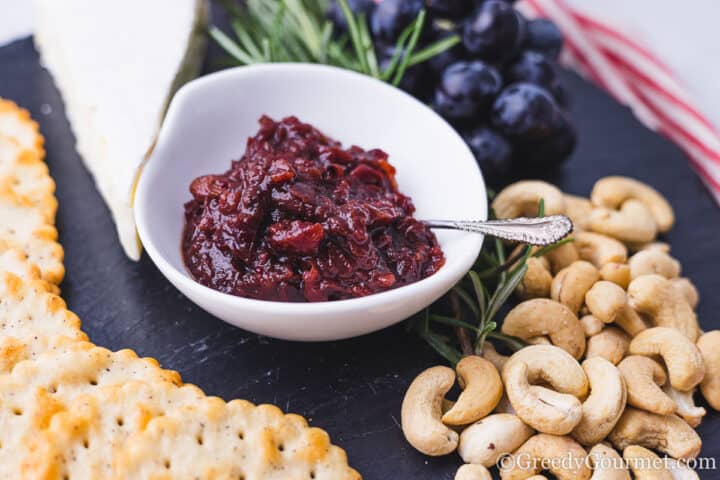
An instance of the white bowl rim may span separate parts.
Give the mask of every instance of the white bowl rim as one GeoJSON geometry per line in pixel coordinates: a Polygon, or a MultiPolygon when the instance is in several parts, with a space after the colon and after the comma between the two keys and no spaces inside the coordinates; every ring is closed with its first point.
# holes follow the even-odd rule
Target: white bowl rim
{"type": "MultiPolygon", "coordinates": [[[[239,304],[256,311],[271,310],[277,314],[294,314],[311,315],[316,312],[325,314],[367,310],[380,304],[400,302],[415,295],[418,288],[434,283],[442,283],[445,278],[461,277],[472,267],[472,263],[458,262],[451,267],[444,265],[432,275],[413,283],[389,290],[357,298],[319,302],[286,302],[255,299],[224,293],[204,285],[192,278],[187,270],[181,271],[166,259],[148,232],[144,205],[151,189],[149,181],[155,170],[162,167],[159,162],[152,161],[158,146],[169,136],[167,125],[172,125],[174,117],[177,113],[179,104],[199,86],[227,77],[241,76],[272,71],[285,74],[304,69],[330,72],[352,78],[360,78],[364,81],[373,82],[395,89],[397,94],[403,95],[425,108],[429,108],[413,96],[378,79],[353,71],[328,65],[304,63],[288,63],[261,64],[229,68],[200,77],[185,84],[176,93],[170,103],[153,151],[145,165],[138,181],[133,204],[136,224],[139,237],[149,256],[174,285],[196,290],[210,300],[231,307],[239,304]]],[[[480,252],[485,236],[480,234],[466,233],[476,237],[473,248],[475,258],[480,252]]],[[[487,219],[488,209],[488,202],[484,201],[478,209],[481,221],[487,219]]],[[[458,132],[443,118],[433,112],[460,140],[464,142],[458,132]]],[[[481,181],[478,187],[485,193],[487,189],[482,171],[476,166],[481,181]]]]}

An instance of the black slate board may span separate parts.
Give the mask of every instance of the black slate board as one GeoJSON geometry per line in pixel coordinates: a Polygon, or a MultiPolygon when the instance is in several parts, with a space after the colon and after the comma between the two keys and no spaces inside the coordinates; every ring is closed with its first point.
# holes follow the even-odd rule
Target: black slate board
{"type": "MultiPolygon", "coordinates": [[[[74,139],[63,113],[62,101],[48,74],[41,68],[30,38],[0,48],[0,94],[29,109],[46,137],[47,161],[56,183],[60,206],[57,223],[66,253],[67,278],[62,286],[64,298],[83,321],[84,328],[95,343],[113,349],[132,348],[142,355],[156,357],[164,366],[181,372],[185,381],[199,385],[210,394],[276,404],[284,410],[301,414],[330,433],[333,441],[347,450],[352,465],[368,480],[395,479],[452,479],[460,460],[454,455],[438,459],[425,458],[406,444],[399,427],[399,408],[406,386],[419,371],[442,362],[423,342],[405,333],[401,325],[354,340],[311,344],[291,343],[264,338],[232,327],[203,312],[189,302],[164,279],[146,255],[138,264],[127,260],[120,247],[110,215],[75,150],[74,139]]],[[[674,145],[639,125],[630,112],[573,74],[562,74],[573,97],[573,117],[582,138],[575,155],[562,170],[548,178],[568,192],[587,195],[598,177],[619,173],[640,178],[666,193],[679,215],[677,227],[667,236],[686,273],[698,286],[703,297],[698,312],[704,329],[720,328],[719,263],[720,211],[690,168],[684,155],[674,145]]],[[[712,413],[699,428],[704,440],[703,455],[716,458],[720,452],[720,416],[712,413]]],[[[212,48],[207,71],[223,58],[212,48]]],[[[720,478],[716,471],[701,472],[701,478],[720,478]]]]}

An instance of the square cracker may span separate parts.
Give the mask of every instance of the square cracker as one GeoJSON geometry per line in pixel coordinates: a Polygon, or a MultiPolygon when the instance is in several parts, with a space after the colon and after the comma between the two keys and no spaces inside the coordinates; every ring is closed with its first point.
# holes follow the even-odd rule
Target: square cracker
{"type": "Polygon", "coordinates": [[[115,458],[113,479],[188,479],[205,478],[259,480],[360,480],[360,475],[348,466],[346,454],[342,449],[331,444],[327,432],[310,427],[302,417],[290,414],[286,415],[273,405],[256,405],[238,399],[228,403],[216,398],[208,398],[191,406],[178,408],[150,421],[146,429],[130,437],[115,458]]]}
{"type": "Polygon", "coordinates": [[[145,429],[150,420],[169,410],[201,402],[205,394],[195,386],[187,385],[180,387],[163,382],[151,384],[138,381],[129,381],[124,383],[99,388],[78,397],[52,417],[47,430],[35,431],[23,442],[30,453],[23,461],[24,474],[32,478],[43,478],[49,472],[56,472],[58,478],[82,479],[109,479],[112,475],[112,466],[115,452],[121,448],[128,437],[145,429]]]}
{"type": "Polygon", "coordinates": [[[64,251],[57,241],[57,229],[47,221],[41,211],[30,202],[6,189],[0,189],[0,254],[10,249],[17,249],[28,255],[30,261],[39,267],[43,279],[54,284],[60,284],[66,272],[63,265],[64,251]]]}
{"type": "Polygon", "coordinates": [[[72,342],[83,341],[88,338],[80,329],[80,321],[76,315],[66,309],[65,301],[47,291],[47,283],[40,281],[25,281],[12,273],[0,272],[0,374],[9,372],[19,362],[36,356],[48,350],[54,345],[61,345],[61,338],[72,342]]]}
{"type": "Polygon", "coordinates": [[[0,134],[16,139],[24,149],[36,153],[40,158],[44,157],[44,139],[40,133],[38,124],[30,116],[28,111],[20,107],[12,101],[0,98],[0,134]]]}
{"type": "MultiPolygon", "coordinates": [[[[130,381],[143,381],[151,385],[167,384],[167,388],[175,387],[181,383],[179,375],[175,372],[161,369],[154,359],[139,358],[134,352],[127,350],[113,352],[86,342],[75,342],[67,348],[47,352],[16,364],[11,373],[0,375],[0,479],[29,478],[22,470],[30,467],[22,460],[30,456],[32,464],[44,458],[38,450],[45,445],[41,442],[33,443],[43,430],[48,429],[55,415],[67,410],[66,406],[72,405],[76,398],[108,386],[121,385],[130,381]]],[[[48,474],[48,478],[60,478],[53,474],[48,474]]]]}
{"type": "Polygon", "coordinates": [[[48,223],[54,224],[57,208],[57,201],[54,195],[55,191],[55,181],[51,178],[47,165],[34,154],[23,149],[15,139],[4,136],[0,133],[0,190],[10,190],[16,195],[27,200],[39,210],[48,223]]]}
{"type": "Polygon", "coordinates": [[[15,248],[11,248],[0,253],[0,273],[10,273],[18,277],[26,283],[38,282],[45,286],[48,292],[57,295],[59,294],[60,290],[58,286],[42,280],[42,273],[38,266],[29,260],[29,256],[24,252],[15,248]]]}

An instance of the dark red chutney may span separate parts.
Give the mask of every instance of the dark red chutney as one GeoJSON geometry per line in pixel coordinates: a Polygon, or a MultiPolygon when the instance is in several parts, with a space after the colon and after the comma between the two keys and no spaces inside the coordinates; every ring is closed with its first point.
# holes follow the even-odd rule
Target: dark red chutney
{"type": "Polygon", "coordinates": [[[380,149],[365,151],[358,147],[343,149],[340,143],[294,117],[288,117],[278,123],[263,115],[258,134],[248,140],[245,155],[224,174],[201,176],[189,185],[193,198],[185,206],[186,222],[182,246],[185,264],[194,278],[208,287],[238,296],[275,301],[314,302],[361,297],[412,283],[435,273],[444,263],[444,256],[434,234],[422,223],[413,218],[414,207],[411,199],[398,191],[393,167],[388,163],[388,155],[380,149]]]}

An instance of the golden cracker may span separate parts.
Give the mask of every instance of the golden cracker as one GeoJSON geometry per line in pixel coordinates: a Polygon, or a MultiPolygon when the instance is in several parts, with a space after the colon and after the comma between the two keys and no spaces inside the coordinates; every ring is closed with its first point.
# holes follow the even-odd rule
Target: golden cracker
{"type": "Polygon", "coordinates": [[[65,302],[60,298],[47,291],[47,283],[39,281],[23,281],[20,277],[7,272],[0,272],[0,374],[10,372],[16,364],[24,360],[31,359],[58,346],[63,346],[70,342],[84,341],[88,338],[80,329],[80,321],[76,315],[67,310],[65,302]]]}
{"type": "Polygon", "coordinates": [[[217,398],[207,398],[191,406],[178,408],[150,421],[146,430],[130,437],[115,458],[114,479],[171,479],[220,478],[224,479],[267,480],[311,479],[322,480],[357,480],[361,478],[357,472],[348,466],[346,454],[342,449],[331,444],[327,433],[320,429],[309,427],[305,419],[296,415],[285,415],[277,407],[269,405],[256,406],[246,401],[238,400],[226,403],[217,398]]]}
{"type": "Polygon", "coordinates": [[[9,190],[19,197],[27,200],[40,211],[48,223],[54,224],[57,210],[57,201],[54,195],[55,191],[55,183],[49,173],[47,165],[36,157],[23,150],[17,141],[0,133],[0,190],[9,190]]]}
{"type": "Polygon", "coordinates": [[[57,242],[57,231],[55,227],[47,222],[41,212],[28,201],[7,189],[0,189],[0,252],[4,252],[10,249],[18,249],[27,254],[31,262],[35,264],[40,268],[43,279],[51,283],[59,284],[64,276],[65,270],[62,264],[64,253],[62,248],[57,242]]]}
{"type": "Polygon", "coordinates": [[[40,158],[44,157],[44,137],[40,134],[38,124],[30,116],[28,111],[20,107],[12,101],[0,98],[0,134],[15,139],[26,150],[36,153],[40,158]]]}
{"type": "Polygon", "coordinates": [[[166,383],[147,384],[143,382],[131,381],[125,383],[104,387],[76,398],[68,407],[53,416],[47,430],[33,432],[24,443],[30,453],[23,461],[23,474],[33,478],[43,478],[44,472],[56,472],[58,478],[82,479],[111,479],[113,458],[117,450],[121,449],[128,437],[145,429],[149,421],[172,409],[197,403],[204,399],[204,393],[195,386],[187,385],[180,387],[166,383]]]}
{"type": "Polygon", "coordinates": [[[15,248],[11,248],[0,253],[0,272],[10,273],[18,277],[27,283],[38,282],[42,283],[46,288],[48,292],[58,296],[60,291],[58,286],[42,280],[42,273],[38,266],[29,260],[29,256],[21,250],[15,248]]]}
{"type": "MultiPolygon", "coordinates": [[[[139,358],[134,352],[127,350],[113,352],[86,342],[75,342],[67,348],[43,353],[32,359],[17,363],[10,374],[0,375],[0,479],[14,479],[27,477],[21,470],[29,467],[21,460],[29,457],[34,464],[43,465],[49,464],[40,450],[50,448],[42,443],[32,443],[40,431],[48,429],[54,416],[64,411],[80,396],[113,385],[120,385],[131,380],[144,381],[151,385],[166,383],[176,387],[180,382],[180,376],[175,372],[161,369],[155,359],[139,358]]],[[[60,478],[49,470],[47,478],[60,478]]]]}

